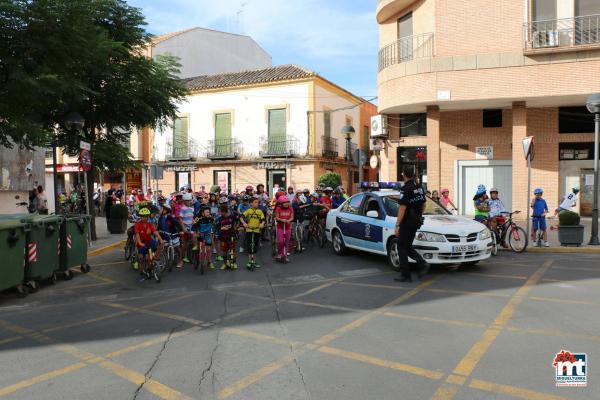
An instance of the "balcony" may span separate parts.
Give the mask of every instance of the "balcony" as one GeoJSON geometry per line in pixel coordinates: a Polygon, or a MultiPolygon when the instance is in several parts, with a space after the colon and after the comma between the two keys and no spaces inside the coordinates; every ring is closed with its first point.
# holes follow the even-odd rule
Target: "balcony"
{"type": "Polygon", "coordinates": [[[322,139],[322,156],[328,158],[337,158],[339,153],[338,152],[338,140],[329,136],[323,136],[322,139]]]}
{"type": "Polygon", "coordinates": [[[174,143],[172,139],[167,141],[166,146],[165,157],[167,161],[182,161],[191,160],[197,158],[198,154],[198,145],[191,139],[186,142],[175,142],[174,143]]]}
{"type": "Polygon", "coordinates": [[[260,149],[259,152],[260,157],[292,157],[298,154],[299,146],[298,139],[290,135],[278,137],[260,137],[259,144],[260,149]]]}
{"type": "Polygon", "coordinates": [[[527,54],[531,54],[562,51],[575,51],[584,50],[588,48],[600,48],[600,15],[590,15],[571,18],[541,21],[536,21],[525,23],[523,29],[524,51],[527,54]]]}
{"type": "Polygon", "coordinates": [[[425,33],[423,34],[415,35],[401,38],[387,45],[380,49],[378,58],[379,64],[379,72],[392,65],[403,63],[414,59],[427,58],[433,57],[434,51],[434,33],[425,33]]]}
{"type": "Polygon", "coordinates": [[[207,149],[206,158],[213,160],[235,159],[241,156],[242,152],[242,144],[240,140],[234,139],[220,139],[218,140],[209,140],[207,145],[207,149]]]}

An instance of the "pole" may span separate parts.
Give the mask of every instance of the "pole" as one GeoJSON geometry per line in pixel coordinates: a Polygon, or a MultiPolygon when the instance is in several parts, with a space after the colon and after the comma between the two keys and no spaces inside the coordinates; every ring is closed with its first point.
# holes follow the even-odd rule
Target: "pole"
{"type": "Polygon", "coordinates": [[[592,231],[590,240],[589,245],[599,245],[598,230],[598,216],[599,178],[599,158],[600,154],[599,150],[600,130],[600,113],[595,113],[595,129],[594,152],[594,180],[593,191],[594,189],[593,198],[592,223],[592,231]]]}
{"type": "Polygon", "coordinates": [[[346,159],[347,163],[348,185],[348,195],[352,195],[352,178],[351,157],[351,147],[350,142],[351,144],[351,140],[350,138],[346,138],[347,143],[346,144],[346,159]]]}
{"type": "Polygon", "coordinates": [[[527,199],[527,207],[526,205],[527,212],[527,216],[526,225],[527,223],[526,231],[527,237],[529,241],[530,233],[530,216],[531,210],[529,202],[529,198],[531,191],[531,157],[530,153],[527,157],[528,169],[528,174],[527,199]]]}
{"type": "MultiPolygon", "coordinates": [[[[84,171],[85,196],[86,214],[90,216],[91,219],[90,206],[90,200],[92,197],[89,192],[88,183],[88,171],[84,171]]],[[[91,246],[92,241],[91,234],[91,229],[88,229],[88,242],[91,246]]]]}
{"type": "Polygon", "coordinates": [[[60,208],[60,196],[58,188],[57,165],[57,157],[56,153],[57,149],[56,140],[54,140],[52,144],[53,158],[53,176],[54,194],[55,202],[54,200],[55,208],[55,214],[59,214],[62,210],[60,208]]]}
{"type": "Polygon", "coordinates": [[[363,150],[359,150],[359,167],[358,165],[359,171],[359,182],[363,182],[364,178],[364,172],[362,160],[363,150]]]}

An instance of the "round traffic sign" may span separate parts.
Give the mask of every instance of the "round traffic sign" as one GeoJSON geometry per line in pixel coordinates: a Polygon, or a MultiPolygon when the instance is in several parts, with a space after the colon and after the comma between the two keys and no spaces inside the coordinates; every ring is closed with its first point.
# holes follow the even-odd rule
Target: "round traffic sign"
{"type": "Polygon", "coordinates": [[[376,169],[378,167],[379,163],[379,159],[377,155],[372,155],[370,158],[369,162],[370,166],[372,169],[376,169]]]}

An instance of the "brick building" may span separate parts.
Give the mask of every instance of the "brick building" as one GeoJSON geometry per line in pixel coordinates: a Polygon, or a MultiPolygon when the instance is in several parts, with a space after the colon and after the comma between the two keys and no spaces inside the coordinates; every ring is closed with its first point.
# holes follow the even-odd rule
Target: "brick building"
{"type": "Polygon", "coordinates": [[[462,214],[472,212],[471,199],[478,183],[498,187],[507,207],[524,210],[527,205],[527,169],[521,142],[525,136],[535,136],[536,150],[532,170],[532,187],[543,187],[550,207],[555,207],[567,189],[576,186],[581,188],[581,215],[591,214],[593,151],[593,117],[584,107],[589,94],[600,92],[600,0],[527,0],[505,1],[481,0],[378,0],[376,15],[380,28],[380,43],[378,84],[379,110],[387,124],[384,134],[386,146],[380,153],[382,179],[396,180],[403,164],[414,165],[429,190],[448,188],[462,214]]]}
{"type": "MultiPolygon", "coordinates": [[[[164,167],[163,179],[146,183],[169,193],[189,185],[196,191],[201,186],[219,185],[225,191],[243,190],[246,186],[264,183],[270,192],[277,186],[314,189],[320,176],[328,171],[341,173],[344,187],[349,188],[346,159],[346,140],[341,133],[343,125],[353,125],[356,131],[350,147],[352,154],[357,147],[368,148],[370,118],[377,112],[374,105],[334,84],[310,70],[292,64],[240,72],[198,76],[183,80],[191,93],[179,107],[178,117],[169,128],[154,130],[152,147],[154,152],[151,164],[164,167]]],[[[353,182],[358,180],[357,168],[353,167],[353,182]]],[[[364,168],[365,177],[369,178],[369,170],[364,168]]]]}

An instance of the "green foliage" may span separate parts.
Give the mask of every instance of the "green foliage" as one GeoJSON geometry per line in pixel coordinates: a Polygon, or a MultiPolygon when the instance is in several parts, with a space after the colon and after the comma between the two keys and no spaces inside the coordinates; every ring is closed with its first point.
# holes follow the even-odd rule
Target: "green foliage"
{"type": "Polygon", "coordinates": [[[122,204],[116,204],[111,207],[110,212],[110,219],[127,219],[128,217],[128,209],[126,205],[122,204]]]}
{"type": "Polygon", "coordinates": [[[54,140],[70,154],[77,154],[80,139],[90,142],[95,166],[100,169],[122,170],[130,166],[131,156],[122,144],[127,142],[131,131],[148,126],[165,126],[176,113],[177,103],[188,93],[176,76],[179,67],[174,57],[146,58],[141,50],[149,44],[149,36],[145,31],[145,20],[139,9],[130,6],[123,0],[14,0],[0,3],[0,145],[46,146],[54,140]],[[74,131],[65,125],[65,117],[72,112],[77,112],[86,120],[82,130],[74,131]]]}
{"type": "Polygon", "coordinates": [[[221,190],[220,186],[216,185],[212,185],[210,189],[210,193],[220,193],[221,191],[221,190]]]}
{"type": "Polygon", "coordinates": [[[319,177],[318,182],[318,183],[323,185],[326,187],[328,186],[334,189],[338,186],[342,186],[342,178],[340,174],[338,173],[332,172],[328,172],[319,177]]]}
{"type": "Polygon", "coordinates": [[[562,226],[570,226],[579,225],[580,223],[580,218],[579,214],[576,213],[571,211],[563,211],[559,213],[559,225],[562,226]]]}

